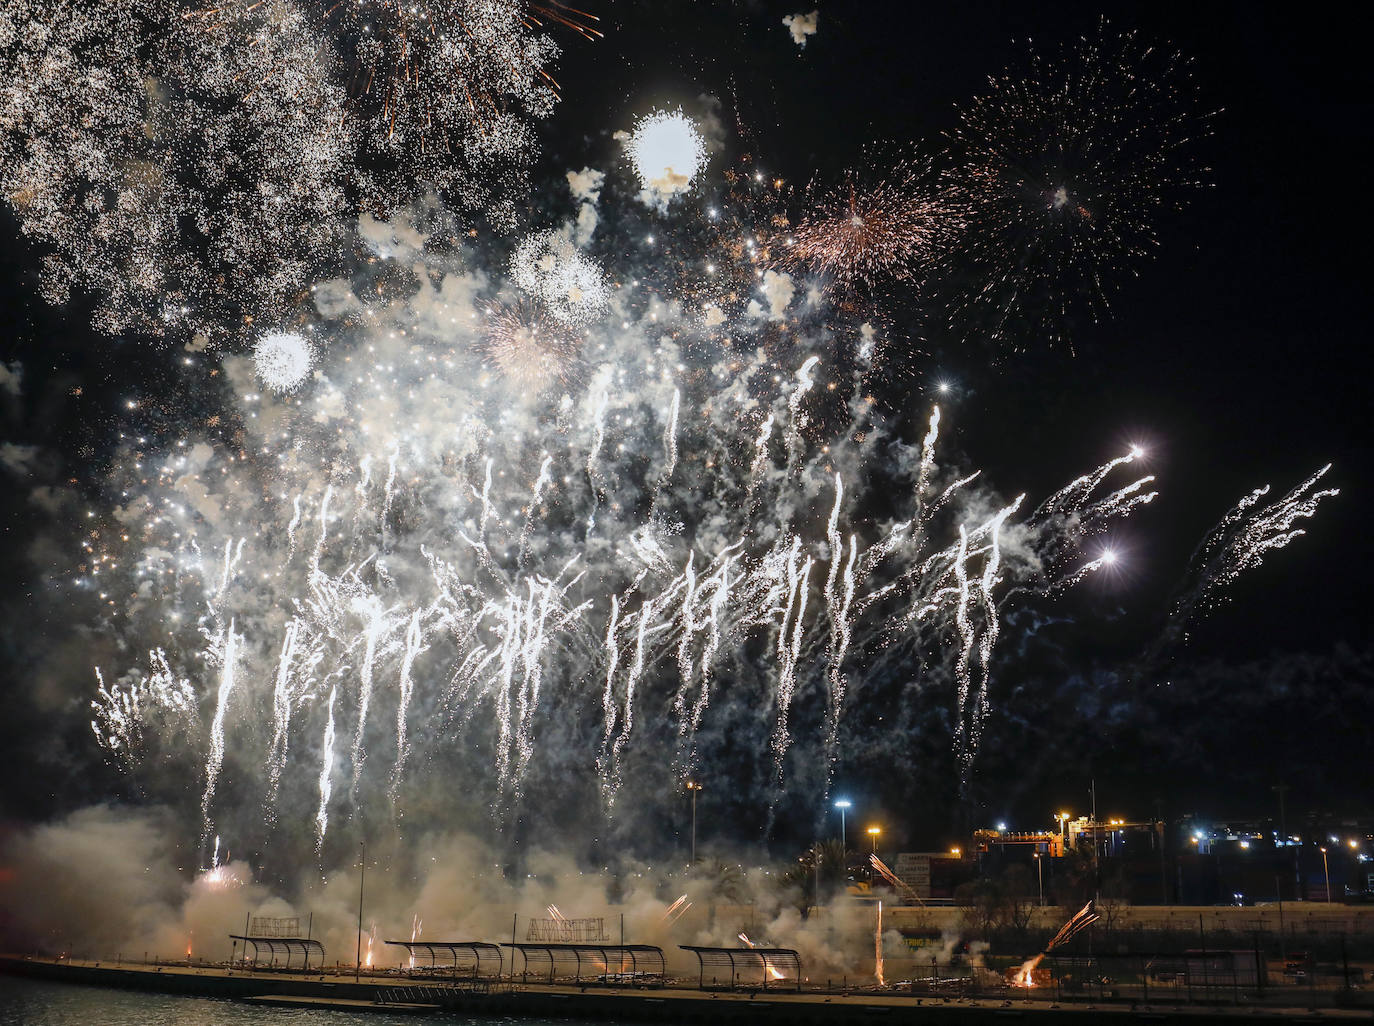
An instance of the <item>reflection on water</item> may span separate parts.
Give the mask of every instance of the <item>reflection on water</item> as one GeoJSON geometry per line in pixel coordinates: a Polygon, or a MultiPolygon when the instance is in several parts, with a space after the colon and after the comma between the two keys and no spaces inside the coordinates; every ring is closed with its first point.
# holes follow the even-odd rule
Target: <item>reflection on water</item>
{"type": "Polygon", "coordinates": [[[376,1014],[340,1014],[322,1011],[259,1007],[230,1000],[163,995],[72,984],[59,984],[0,976],[0,1026],[196,1026],[290,1024],[294,1026],[354,1023],[372,1026],[413,1026],[419,1021],[440,1021],[376,1014]]]}
{"type": "Polygon", "coordinates": [[[479,1018],[452,1015],[419,1018],[372,1013],[343,1013],[314,1009],[294,1009],[256,1006],[231,1000],[163,995],[72,984],[57,984],[0,975],[0,1026],[224,1026],[354,1026],[417,1026],[422,1023],[434,1026],[550,1026],[556,1020],[503,1017],[479,1018]]]}

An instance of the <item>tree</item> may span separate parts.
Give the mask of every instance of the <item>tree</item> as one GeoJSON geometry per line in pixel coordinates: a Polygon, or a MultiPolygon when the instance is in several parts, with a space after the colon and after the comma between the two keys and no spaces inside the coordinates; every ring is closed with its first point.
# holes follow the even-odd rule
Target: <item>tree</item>
{"type": "Polygon", "coordinates": [[[1035,875],[1024,864],[1014,863],[1006,868],[1002,875],[1003,908],[1006,924],[1023,935],[1027,932],[1038,900],[1038,887],[1035,875]]]}
{"type": "Polygon", "coordinates": [[[1129,885],[1126,879],[1123,867],[1118,866],[1104,874],[1100,887],[1100,894],[1096,907],[1101,919],[1104,930],[1110,932],[1117,926],[1129,905],[1129,885]]]}
{"type": "Polygon", "coordinates": [[[961,919],[964,927],[978,934],[985,941],[990,941],[992,932],[1002,924],[1005,910],[1005,894],[1000,883],[989,878],[981,878],[965,883],[956,888],[954,895],[955,904],[962,907],[961,919]]]}

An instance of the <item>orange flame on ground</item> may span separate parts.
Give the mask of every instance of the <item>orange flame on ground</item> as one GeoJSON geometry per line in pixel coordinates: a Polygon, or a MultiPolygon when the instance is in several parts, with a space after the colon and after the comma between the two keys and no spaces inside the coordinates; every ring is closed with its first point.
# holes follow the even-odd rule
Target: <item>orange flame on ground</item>
{"type": "Polygon", "coordinates": [[[1033,972],[1044,957],[1043,952],[1026,961],[1017,971],[1013,979],[1012,984],[1019,987],[1032,988],[1036,986],[1033,980],[1033,972]]]}
{"type": "MultiPolygon", "coordinates": [[[[764,964],[772,979],[777,980],[784,978],[784,974],[768,964],[765,956],[764,964]]],[[[752,949],[758,946],[746,936],[747,935],[742,932],[738,934],[739,939],[747,946],[752,949]]]]}

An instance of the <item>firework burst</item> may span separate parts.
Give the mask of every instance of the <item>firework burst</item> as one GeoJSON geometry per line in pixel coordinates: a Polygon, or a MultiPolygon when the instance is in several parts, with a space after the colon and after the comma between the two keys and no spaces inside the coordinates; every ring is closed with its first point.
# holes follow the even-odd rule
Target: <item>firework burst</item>
{"type": "Polygon", "coordinates": [[[488,312],[484,349],[488,361],[513,385],[536,393],[556,384],[569,385],[573,379],[573,368],[581,346],[581,338],[575,331],[541,314],[533,303],[523,301],[500,306],[488,312]]]}
{"type": "Polygon", "coordinates": [[[1107,309],[1118,280],[1134,271],[1157,246],[1156,220],[1161,211],[1175,206],[1205,178],[1190,144],[1207,130],[1207,119],[1199,114],[1185,60],[1142,43],[1134,34],[1112,35],[1104,22],[1095,38],[1085,39],[1052,59],[1031,54],[1027,76],[992,78],[989,91],[964,108],[950,140],[949,188],[965,199],[970,209],[970,229],[951,266],[949,303],[953,320],[986,335],[1018,345],[1031,338],[1062,342],[1077,310],[1095,319],[1107,309]]]}
{"type": "Polygon", "coordinates": [[[705,142],[695,123],[679,109],[674,111],[656,110],[638,120],[626,143],[626,148],[647,200],[656,205],[661,205],[688,190],[703,168],[706,159],[705,142]]]}
{"type": "Polygon", "coordinates": [[[82,292],[94,296],[96,326],[111,333],[133,330],[154,336],[200,332],[217,342],[288,306],[316,280],[339,270],[350,224],[361,212],[390,213],[438,189],[450,206],[509,229],[535,147],[533,123],[550,114],[559,95],[547,69],[558,54],[558,44],[535,28],[547,21],[593,37],[593,17],[558,3],[526,4],[501,0],[401,3],[384,0],[232,0],[214,9],[193,11],[159,0],[136,5],[96,0],[80,4],[10,3],[0,13],[0,189],[28,234],[46,247],[44,292],[56,304],[82,292]]]}
{"type": "Polygon", "coordinates": [[[567,236],[554,230],[545,230],[528,235],[517,247],[511,258],[511,275],[514,282],[532,296],[538,298],[553,317],[567,325],[585,324],[603,311],[609,302],[610,286],[603,271],[595,261],[578,250],[567,236]]]}
{"type": "Polygon", "coordinates": [[[96,2],[77,5],[5,4],[0,18],[0,187],[26,233],[47,248],[42,285],[48,300],[59,303],[83,292],[94,296],[96,325],[109,333],[137,330],[153,336],[202,330],[216,339],[261,311],[289,305],[315,275],[336,263],[345,233],[348,136],[335,129],[344,96],[315,63],[297,59],[309,45],[309,30],[301,18],[285,18],[260,47],[226,46],[171,19],[157,25],[163,7],[96,2]]]}
{"type": "Polygon", "coordinates": [[[262,337],[255,345],[253,353],[257,376],[267,388],[279,394],[285,394],[296,391],[306,379],[313,365],[315,357],[314,345],[302,336],[292,333],[274,333],[262,337]]]}
{"type": "Polygon", "coordinates": [[[929,161],[901,161],[888,177],[869,184],[861,171],[847,171],[840,186],[829,190],[808,189],[808,199],[814,198],[794,225],[774,235],[772,249],[781,263],[809,268],[843,287],[870,286],[882,279],[911,282],[945,251],[963,226],[963,216],[952,196],[935,187],[929,161]]]}

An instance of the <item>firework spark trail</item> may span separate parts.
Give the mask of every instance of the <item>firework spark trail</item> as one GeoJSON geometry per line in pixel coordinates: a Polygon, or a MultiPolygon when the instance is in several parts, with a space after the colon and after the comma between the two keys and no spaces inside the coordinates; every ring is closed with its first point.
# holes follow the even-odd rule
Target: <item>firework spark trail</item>
{"type": "Polygon", "coordinates": [[[522,778],[527,770],[534,751],[533,729],[539,702],[546,646],[550,633],[563,631],[568,622],[581,616],[591,603],[568,609],[564,601],[567,592],[582,580],[580,574],[559,585],[571,566],[571,561],[553,581],[540,579],[527,582],[529,592],[525,615],[525,640],[520,656],[522,667],[522,684],[519,701],[519,728],[517,732],[517,777],[522,778]]]}
{"type": "Polygon", "coordinates": [[[618,713],[614,685],[620,657],[620,650],[616,640],[616,634],[619,624],[619,596],[611,595],[610,610],[604,644],[606,667],[603,701],[604,732],[601,744],[601,751],[597,761],[603,804],[609,807],[614,798],[615,790],[609,786],[612,768],[612,754],[611,747],[618,713]]]}
{"type": "Polygon", "coordinates": [[[392,618],[393,609],[385,609],[381,600],[374,594],[369,593],[353,598],[350,611],[363,621],[363,657],[361,662],[356,727],[350,752],[352,761],[352,781],[349,798],[356,800],[365,757],[364,738],[373,691],[375,666],[379,650],[385,645],[393,625],[392,618]]]}
{"type": "Polygon", "coordinates": [[[974,699],[971,713],[970,746],[964,762],[970,765],[981,738],[981,728],[989,708],[988,696],[993,652],[1000,630],[1000,625],[994,593],[998,583],[1001,563],[1000,535],[1003,522],[1016,507],[1012,506],[1001,511],[993,520],[990,533],[989,553],[985,558],[982,575],[978,582],[979,604],[985,612],[985,626],[979,642],[979,659],[974,687],[974,699]]]}
{"type": "Polygon", "coordinates": [[[319,532],[310,563],[310,568],[312,579],[319,571],[319,565],[327,537],[328,531],[328,512],[333,490],[332,483],[327,485],[321,500],[319,516],[319,532]]]}
{"type": "Polygon", "coordinates": [[[393,446],[388,458],[388,472],[384,488],[384,498],[381,513],[382,521],[384,525],[390,516],[392,506],[395,496],[395,484],[398,470],[399,446],[393,446]]]}
{"type": "Polygon", "coordinates": [[[335,737],[336,736],[334,714],[337,688],[331,688],[327,702],[326,723],[321,746],[321,763],[318,781],[319,804],[315,819],[316,829],[316,847],[317,853],[322,850],[328,824],[328,808],[332,790],[331,775],[333,766],[335,737]]]}
{"type": "Polygon", "coordinates": [[[851,534],[848,555],[843,572],[840,567],[845,547],[838,528],[844,493],[842,477],[835,473],[835,499],[827,526],[829,565],[824,592],[824,600],[830,625],[829,639],[826,653],[829,696],[825,746],[828,764],[834,766],[840,716],[843,708],[846,686],[843,665],[853,636],[850,617],[855,591],[854,565],[857,554],[857,541],[851,534]]]}
{"type": "Polygon", "coordinates": [[[302,518],[301,501],[302,495],[298,493],[293,500],[293,515],[287,526],[288,551],[285,562],[289,563],[295,551],[295,533],[300,524],[302,518]]]}
{"type": "Polygon", "coordinates": [[[1226,588],[1242,573],[1259,567],[1267,555],[1306,533],[1296,522],[1314,517],[1322,501],[1340,494],[1337,488],[1318,489],[1316,485],[1332,468],[1327,463],[1283,496],[1263,508],[1258,504],[1271,490],[1266,484],[1241,499],[1206,535],[1193,554],[1183,580],[1170,607],[1165,628],[1140,658],[1137,673],[1153,671],[1173,648],[1187,639],[1187,629],[1195,617],[1220,601],[1226,588]]]}
{"type": "Polygon", "coordinates": [[[586,458],[586,473],[592,494],[587,520],[587,532],[589,536],[595,526],[600,490],[598,483],[597,463],[605,437],[605,416],[609,401],[609,393],[603,391],[597,401],[593,423],[593,441],[586,458]]]}
{"type": "Polygon", "coordinates": [[[520,535],[518,551],[518,566],[523,569],[528,554],[529,540],[536,516],[546,488],[553,482],[550,471],[554,459],[546,453],[543,458],[533,487],[528,509],[520,535]]]}
{"type": "Polygon", "coordinates": [[[788,400],[789,422],[786,437],[786,445],[790,465],[797,467],[802,446],[801,432],[806,426],[807,418],[802,408],[803,401],[815,384],[812,373],[819,362],[819,357],[811,356],[798,369],[795,374],[797,385],[788,400]]]}
{"type": "Polygon", "coordinates": [[[788,726],[788,721],[795,688],[797,666],[803,638],[809,579],[814,560],[809,554],[799,563],[801,540],[794,537],[787,551],[785,566],[786,598],[781,619],[777,628],[776,649],[779,665],[775,696],[777,715],[772,744],[774,756],[775,786],[780,788],[783,780],[783,764],[791,739],[788,726]]]}
{"type": "Polygon", "coordinates": [[[492,516],[492,508],[490,494],[491,490],[493,458],[488,457],[485,464],[485,471],[483,485],[479,498],[481,505],[481,510],[478,527],[478,534],[481,539],[482,546],[486,548],[486,526],[492,516]]]}
{"type": "Polygon", "coordinates": [[[712,669],[721,643],[722,631],[721,626],[730,597],[732,581],[730,571],[738,558],[727,551],[717,572],[710,577],[703,591],[709,586],[711,597],[707,611],[706,639],[700,657],[700,682],[697,697],[691,711],[687,734],[693,744],[686,754],[685,771],[692,772],[695,768],[695,736],[710,702],[711,692],[712,669]]]}
{"type": "Polygon", "coordinates": [[[650,508],[649,520],[653,520],[664,488],[668,486],[676,469],[678,460],[678,444],[677,440],[679,412],[681,399],[681,390],[675,388],[664,431],[663,442],[663,453],[664,465],[655,486],[650,508]]]}
{"type": "Polygon", "coordinates": [[[758,488],[761,481],[765,464],[768,458],[768,447],[774,423],[774,414],[770,411],[762,423],[755,445],[755,455],[749,472],[747,505],[750,514],[756,509],[758,488]]]}
{"type": "Polygon", "coordinates": [[[242,639],[235,633],[235,621],[231,618],[222,640],[219,644],[217,654],[221,669],[215,712],[210,731],[210,749],[205,771],[206,783],[201,803],[203,825],[202,850],[207,843],[213,827],[210,811],[225,753],[225,720],[229,699],[234,689],[238,646],[242,639]]]}
{"type": "Polygon", "coordinates": [[[90,724],[98,744],[133,768],[142,741],[145,721],[160,715],[170,716],[189,731],[194,728],[196,695],[190,681],[171,670],[164,649],[156,648],[148,651],[149,671],[129,684],[107,685],[99,668],[94,668],[98,684],[97,695],[89,705],[95,717],[90,724]]]}
{"type": "Polygon", "coordinates": [[[694,615],[694,604],[697,597],[697,585],[694,567],[695,553],[691,553],[684,572],[683,596],[680,615],[681,629],[677,650],[678,684],[673,703],[673,710],[678,719],[680,739],[688,724],[686,713],[687,694],[694,678],[692,651],[692,642],[701,625],[696,622],[694,615]]]}
{"type": "Polygon", "coordinates": [[[391,799],[394,806],[397,799],[397,792],[403,776],[408,750],[408,718],[410,704],[414,689],[413,666],[416,657],[422,649],[422,611],[417,609],[413,612],[406,631],[404,657],[401,665],[398,686],[399,697],[396,714],[397,744],[397,754],[392,776],[391,799]]]}
{"type": "Polygon", "coordinates": [[[268,757],[269,773],[268,808],[274,808],[287,753],[290,720],[294,701],[291,684],[297,640],[301,625],[298,619],[292,618],[284,633],[273,694],[273,734],[268,757]]]}

